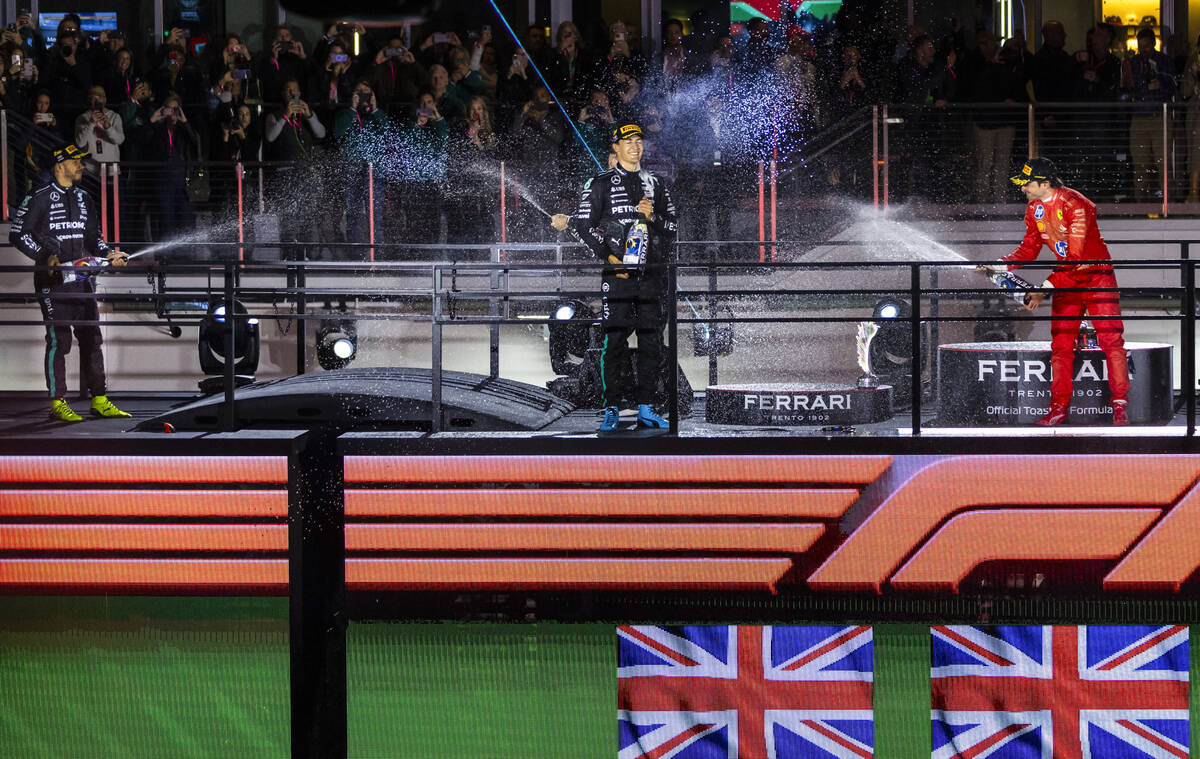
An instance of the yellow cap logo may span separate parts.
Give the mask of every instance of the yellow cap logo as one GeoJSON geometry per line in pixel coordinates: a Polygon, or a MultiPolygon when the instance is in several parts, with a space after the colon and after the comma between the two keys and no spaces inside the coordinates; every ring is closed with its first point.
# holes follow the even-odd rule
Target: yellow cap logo
{"type": "Polygon", "coordinates": [[[637,124],[625,124],[614,130],[613,134],[614,142],[619,141],[634,136],[642,135],[642,129],[637,124]]]}
{"type": "Polygon", "coordinates": [[[1022,169],[1022,175],[1030,176],[1032,172],[1032,168],[1029,164],[1025,164],[1022,169]]]}

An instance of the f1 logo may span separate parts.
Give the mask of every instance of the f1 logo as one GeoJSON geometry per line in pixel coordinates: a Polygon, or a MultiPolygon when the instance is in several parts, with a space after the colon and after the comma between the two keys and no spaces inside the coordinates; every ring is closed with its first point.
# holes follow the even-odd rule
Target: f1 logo
{"type": "Polygon", "coordinates": [[[1200,494],[1193,491],[1200,471],[1200,456],[1080,456],[1034,459],[1023,456],[985,456],[937,460],[900,485],[808,578],[809,587],[820,590],[883,591],[886,583],[897,589],[955,590],[974,566],[993,559],[1120,560],[1104,579],[1105,589],[1176,590],[1200,565],[1200,542],[1194,539],[1200,527],[1200,494]]]}

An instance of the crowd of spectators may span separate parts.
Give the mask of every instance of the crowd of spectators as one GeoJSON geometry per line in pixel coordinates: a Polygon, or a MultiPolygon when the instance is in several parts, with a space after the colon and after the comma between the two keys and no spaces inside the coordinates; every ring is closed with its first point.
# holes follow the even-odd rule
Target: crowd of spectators
{"type": "MultiPolygon", "coordinates": [[[[644,165],[678,185],[685,233],[693,239],[729,239],[733,199],[750,192],[759,161],[776,157],[852,194],[868,188],[865,172],[837,159],[809,167],[802,161],[810,138],[871,103],[896,103],[916,107],[897,137],[897,190],[916,194],[946,192],[946,126],[938,111],[952,102],[981,106],[969,121],[976,168],[956,167],[971,180],[957,191],[977,203],[1009,200],[1006,187],[1022,111],[982,108],[988,104],[1133,101],[1128,128],[1137,197],[1152,198],[1164,156],[1159,105],[1187,98],[1192,196],[1200,189],[1200,57],[1185,45],[1173,55],[1156,52],[1154,30],[1143,29],[1137,52],[1116,51],[1113,27],[1096,25],[1078,53],[1070,54],[1063,25],[1051,20],[1042,30],[1043,45],[1032,53],[1022,37],[1003,40],[977,29],[970,47],[957,23],[937,37],[911,26],[899,40],[872,20],[841,17],[834,23],[801,26],[752,21],[739,34],[686,35],[682,21],[666,20],[657,51],[623,20],[583,32],[573,22],[527,28],[522,48],[494,36],[490,27],[406,30],[395,35],[335,20],[310,44],[285,25],[264,32],[264,48],[253,52],[237,34],[224,35],[198,50],[183,28],[170,28],[161,44],[137,50],[121,31],[83,33],[77,15],[66,15],[50,48],[28,14],[0,34],[0,100],[28,124],[26,135],[10,129],[10,143],[26,148],[17,181],[27,189],[48,166],[45,142],[36,131],[77,143],[121,175],[129,188],[120,205],[127,239],[140,239],[145,218],[151,240],[174,235],[194,225],[197,199],[191,168],[197,161],[266,163],[265,206],[278,215],[281,240],[367,241],[373,202],[377,242],[489,242],[497,239],[500,161],[514,184],[508,239],[541,239],[552,233],[533,203],[563,211],[573,206],[580,183],[608,159],[608,127],[621,118],[639,120],[647,132],[644,165]]],[[[1051,110],[1041,111],[1044,130],[1095,138],[1096,122],[1051,110]]],[[[235,176],[217,163],[212,173],[210,208],[231,202],[235,176]]]]}

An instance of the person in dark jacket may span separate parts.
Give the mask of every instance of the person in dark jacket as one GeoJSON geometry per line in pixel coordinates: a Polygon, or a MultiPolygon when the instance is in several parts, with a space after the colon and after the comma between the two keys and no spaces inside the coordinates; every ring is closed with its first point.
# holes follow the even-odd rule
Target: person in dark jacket
{"type": "MultiPolygon", "coordinates": [[[[280,95],[283,105],[266,116],[264,126],[264,157],[266,161],[281,164],[272,168],[272,181],[268,196],[274,211],[279,218],[281,240],[289,243],[311,238],[307,229],[317,212],[316,204],[322,200],[322,178],[315,165],[321,151],[319,143],[326,138],[326,127],[302,98],[298,80],[288,80],[281,86],[280,95]]],[[[287,251],[288,257],[299,261],[303,252],[296,246],[287,251]]]]}
{"type": "Polygon", "coordinates": [[[70,351],[72,328],[79,346],[82,380],[91,396],[91,414],[102,417],[130,417],[108,400],[100,329],[98,304],[95,299],[78,296],[95,293],[95,281],[87,275],[89,268],[100,265],[100,257],[112,265],[125,266],[127,256],[108,247],[100,228],[100,217],[91,198],[76,184],[83,176],[82,160],[89,155],[72,144],[53,152],[53,180],[24,198],[13,217],[10,232],[10,243],[44,269],[33,275],[46,330],[45,373],[51,403],[50,419],[76,423],[83,420],[67,403],[65,355],[70,351]]]}
{"type": "MultiPolygon", "coordinates": [[[[389,148],[391,124],[386,112],[378,106],[378,100],[366,79],[356,82],[349,104],[338,111],[335,117],[333,132],[341,153],[345,167],[343,174],[345,199],[347,241],[354,243],[370,243],[372,218],[367,213],[373,214],[374,242],[382,242],[384,238],[384,213],[386,186],[385,157],[389,148]]],[[[351,258],[366,259],[367,250],[358,249],[347,256],[351,258]]]]}
{"type": "Polygon", "coordinates": [[[1138,53],[1129,60],[1126,83],[1133,93],[1134,107],[1130,125],[1129,145],[1133,168],[1135,201],[1146,202],[1162,197],[1165,160],[1165,148],[1162,131],[1162,104],[1171,102],[1177,90],[1171,59],[1155,49],[1156,36],[1152,28],[1142,27],[1136,36],[1138,53]]]}
{"type": "MultiPolygon", "coordinates": [[[[672,261],[677,230],[675,205],[663,180],[640,167],[643,150],[641,126],[630,122],[619,122],[612,130],[612,146],[618,164],[585,183],[578,209],[570,223],[573,231],[606,266],[601,278],[603,343],[600,358],[604,412],[600,432],[611,432],[619,427],[619,407],[627,392],[638,405],[637,427],[666,429],[668,422],[655,411],[654,404],[662,400],[658,387],[664,372],[663,332],[668,304],[674,302],[666,290],[668,278],[663,265],[672,261]],[[631,361],[636,363],[636,386],[629,389],[626,367],[631,361]],[[627,338],[636,331],[638,344],[635,358],[631,356],[627,338]]],[[[562,218],[554,219],[556,228],[562,224],[562,218]]]]}
{"type": "Polygon", "coordinates": [[[151,115],[149,124],[142,132],[142,154],[145,160],[158,165],[152,181],[160,213],[158,219],[154,237],[159,240],[189,231],[194,223],[194,212],[186,192],[187,163],[196,158],[199,147],[199,137],[188,121],[179,96],[172,93],[167,96],[162,105],[151,115]]]}
{"type": "Polygon", "coordinates": [[[928,36],[920,35],[913,39],[908,55],[899,63],[899,102],[909,105],[908,119],[900,133],[898,157],[901,195],[920,194],[944,201],[952,190],[950,179],[943,170],[950,163],[930,158],[948,149],[944,108],[956,93],[956,54],[951,52],[944,63],[937,61],[934,44],[928,36]]]}

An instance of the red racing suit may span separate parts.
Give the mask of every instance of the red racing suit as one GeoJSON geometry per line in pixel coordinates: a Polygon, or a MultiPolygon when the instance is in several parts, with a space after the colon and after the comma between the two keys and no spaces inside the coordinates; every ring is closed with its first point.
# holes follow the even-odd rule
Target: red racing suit
{"type": "MultiPolygon", "coordinates": [[[[1072,262],[1082,261],[1111,260],[1110,253],[1098,229],[1095,204],[1073,189],[1058,186],[1048,200],[1028,202],[1025,215],[1026,231],[1020,247],[1001,260],[1010,262],[1009,270],[1018,269],[1022,263],[1036,259],[1043,244],[1053,251],[1059,262],[1042,287],[1053,290],[1051,333],[1052,360],[1051,402],[1056,405],[1069,405],[1072,390],[1076,338],[1085,312],[1092,317],[1117,317],[1121,315],[1118,292],[1064,292],[1059,288],[1117,288],[1113,268],[1105,264],[1080,264],[1072,262]]],[[[1112,401],[1128,401],[1129,377],[1123,338],[1123,322],[1119,319],[1099,319],[1094,321],[1099,346],[1105,353],[1112,401]]]]}

